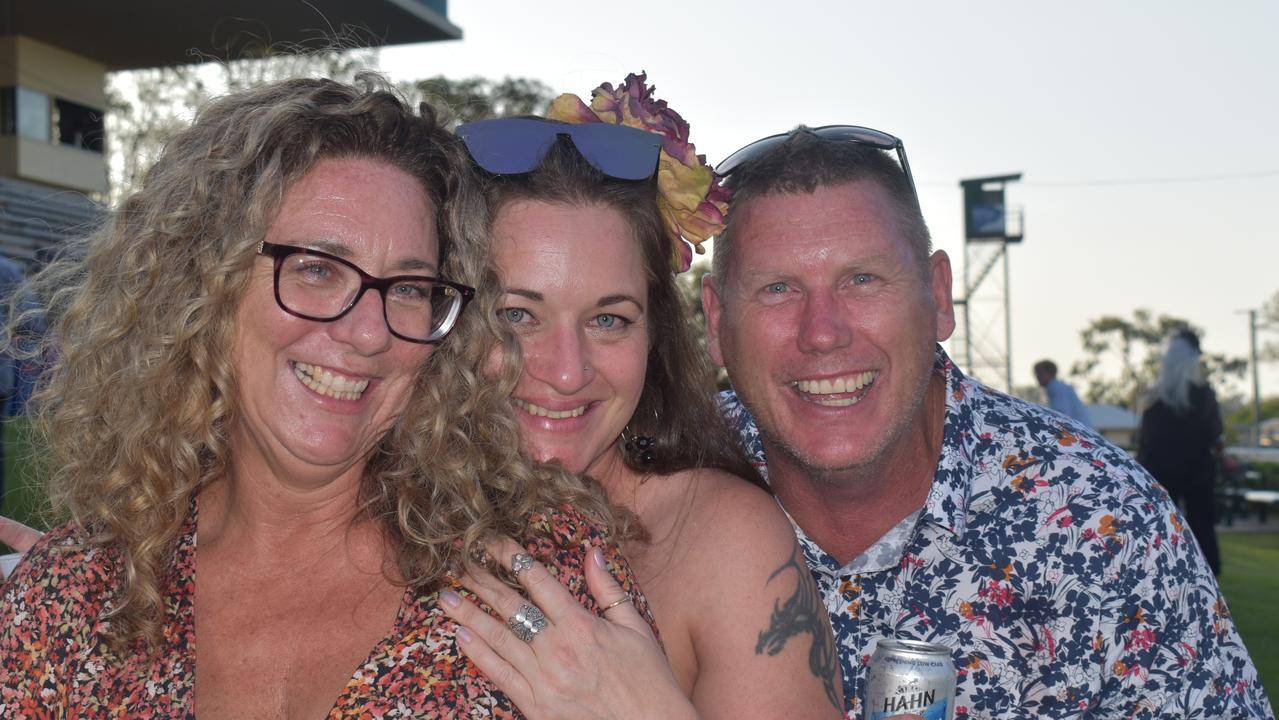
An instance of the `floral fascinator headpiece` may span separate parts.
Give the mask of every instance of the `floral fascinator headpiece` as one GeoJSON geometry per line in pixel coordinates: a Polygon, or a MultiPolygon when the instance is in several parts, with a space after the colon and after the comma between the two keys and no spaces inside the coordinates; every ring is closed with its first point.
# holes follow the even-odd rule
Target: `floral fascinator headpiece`
{"type": "Polygon", "coordinates": [[[693,247],[699,255],[705,252],[700,244],[723,230],[730,194],[705,160],[688,140],[689,125],[663,101],[653,98],[655,88],[646,84],[646,73],[632,74],[616,89],[607,81],[593,91],[589,107],[576,94],[562,94],[553,101],[547,114],[548,119],[578,124],[603,122],[624,125],[658,133],[664,137],[658,164],[658,205],[673,244],[671,263],[674,272],[685,272],[691,265],[693,247]]]}

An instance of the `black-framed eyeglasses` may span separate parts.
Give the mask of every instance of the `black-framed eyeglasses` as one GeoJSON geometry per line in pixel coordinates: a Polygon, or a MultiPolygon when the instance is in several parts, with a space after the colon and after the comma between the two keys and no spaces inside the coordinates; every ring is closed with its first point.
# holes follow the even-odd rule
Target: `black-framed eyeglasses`
{"type": "MultiPolygon", "coordinates": [[[[903,142],[893,135],[877,130],[860,126],[848,125],[829,125],[806,130],[823,139],[850,141],[887,151],[895,151],[900,165],[913,193],[918,198],[917,191],[904,148],[903,142]]],[[[765,154],[781,144],[790,136],[789,132],[768,136],[747,144],[716,165],[715,172],[722,177],[726,177],[744,164],[765,154]]]]}
{"type": "Polygon", "coordinates": [[[274,292],[277,303],[282,310],[301,319],[323,322],[335,321],[349,312],[370,288],[381,296],[384,316],[389,331],[396,337],[414,343],[436,344],[452,330],[465,306],[473,297],[476,290],[465,285],[429,276],[401,275],[384,278],[374,277],[347,260],[318,250],[261,241],[257,252],[274,259],[274,292]]]}
{"type": "Polygon", "coordinates": [[[626,180],[646,180],[656,173],[663,135],[627,126],[604,123],[572,124],[537,118],[497,118],[466,123],[458,126],[454,133],[463,140],[471,156],[479,167],[496,175],[528,173],[535,170],[558,137],[567,137],[586,161],[609,177],[626,180]]]}

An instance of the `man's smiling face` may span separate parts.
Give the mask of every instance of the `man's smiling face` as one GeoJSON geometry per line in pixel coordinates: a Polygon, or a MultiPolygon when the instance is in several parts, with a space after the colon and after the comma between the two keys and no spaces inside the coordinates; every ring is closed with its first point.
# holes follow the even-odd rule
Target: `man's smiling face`
{"type": "Polygon", "coordinates": [[[935,343],[948,337],[954,326],[949,259],[940,251],[923,264],[906,238],[889,195],[874,181],[859,181],[817,188],[813,193],[779,193],[753,198],[734,210],[732,259],[727,276],[704,288],[713,359],[727,367],[735,390],[756,419],[765,441],[808,470],[823,474],[872,465],[924,421],[920,409],[932,372],[935,343]]]}

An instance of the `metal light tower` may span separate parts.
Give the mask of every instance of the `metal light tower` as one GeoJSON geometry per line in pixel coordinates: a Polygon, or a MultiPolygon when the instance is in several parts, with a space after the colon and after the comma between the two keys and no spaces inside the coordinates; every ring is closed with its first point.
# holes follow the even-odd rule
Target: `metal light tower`
{"type": "Polygon", "coordinates": [[[960,306],[960,330],[957,339],[962,349],[964,371],[988,384],[997,385],[994,379],[1002,377],[1005,391],[1012,392],[1012,377],[1008,245],[1023,240],[1023,215],[1020,208],[1010,210],[1006,207],[1004,193],[1006,185],[1022,178],[1019,174],[961,180],[965,200],[965,254],[963,272],[963,297],[955,302],[960,306]],[[1002,274],[1002,286],[986,280],[997,271],[1002,274]]]}

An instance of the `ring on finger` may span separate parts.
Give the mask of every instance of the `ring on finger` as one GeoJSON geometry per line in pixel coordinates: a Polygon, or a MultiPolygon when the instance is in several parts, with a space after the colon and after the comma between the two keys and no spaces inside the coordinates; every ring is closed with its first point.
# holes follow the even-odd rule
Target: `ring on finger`
{"type": "Polygon", "coordinates": [[[521,572],[526,571],[532,568],[534,564],[534,558],[529,554],[521,552],[512,555],[511,560],[512,574],[518,577],[521,572]]]}
{"type": "Polygon", "coordinates": [[[522,603],[517,610],[507,621],[507,625],[515,636],[524,642],[531,644],[536,635],[548,626],[548,622],[543,612],[536,606],[529,603],[522,603]]]}
{"type": "Polygon", "coordinates": [[[624,594],[621,598],[601,608],[601,612],[605,612],[618,606],[631,601],[633,598],[629,592],[624,594]]]}

